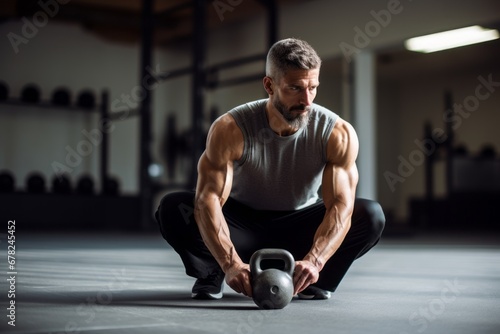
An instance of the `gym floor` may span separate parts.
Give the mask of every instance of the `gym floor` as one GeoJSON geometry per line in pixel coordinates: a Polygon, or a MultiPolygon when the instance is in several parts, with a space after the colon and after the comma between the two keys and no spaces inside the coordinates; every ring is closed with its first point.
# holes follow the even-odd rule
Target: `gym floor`
{"type": "MultiPolygon", "coordinates": [[[[84,234],[75,232],[63,234],[33,234],[16,231],[14,281],[6,261],[2,259],[0,291],[2,298],[0,332],[5,333],[293,333],[478,333],[500,333],[500,238],[494,235],[482,236],[416,236],[401,238],[385,238],[370,252],[355,262],[332,298],[326,301],[304,301],[295,299],[283,310],[259,310],[251,299],[235,293],[226,286],[224,299],[215,301],[195,301],[190,298],[190,292],[194,279],[185,275],[179,257],[158,234],[84,234]],[[13,300],[16,310],[7,310],[13,300]],[[9,324],[12,320],[15,315],[15,327],[9,324]],[[7,292],[15,289],[15,297],[7,292]]],[[[7,233],[1,239],[3,258],[7,258],[7,233]]]]}

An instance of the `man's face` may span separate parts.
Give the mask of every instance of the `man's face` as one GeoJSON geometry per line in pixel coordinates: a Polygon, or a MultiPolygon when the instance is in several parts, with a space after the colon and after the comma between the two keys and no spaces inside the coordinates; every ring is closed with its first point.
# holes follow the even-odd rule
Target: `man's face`
{"type": "Polygon", "coordinates": [[[273,90],[274,94],[271,97],[272,104],[288,123],[293,127],[298,129],[303,127],[307,124],[310,114],[310,109],[317,92],[317,88],[319,85],[319,69],[314,69],[310,70],[289,70],[286,74],[276,81],[273,80],[273,90]]]}

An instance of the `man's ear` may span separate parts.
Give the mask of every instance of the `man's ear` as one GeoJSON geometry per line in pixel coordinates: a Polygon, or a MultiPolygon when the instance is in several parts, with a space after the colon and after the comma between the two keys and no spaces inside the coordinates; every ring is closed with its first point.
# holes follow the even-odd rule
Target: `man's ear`
{"type": "Polygon", "coordinates": [[[265,76],[263,79],[263,84],[264,88],[269,95],[273,95],[273,80],[269,76],[265,76]]]}

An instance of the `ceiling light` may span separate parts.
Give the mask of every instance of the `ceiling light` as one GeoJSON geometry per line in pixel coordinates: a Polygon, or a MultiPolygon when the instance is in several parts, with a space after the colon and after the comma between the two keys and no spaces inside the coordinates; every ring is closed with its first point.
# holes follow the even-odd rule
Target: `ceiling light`
{"type": "Polygon", "coordinates": [[[419,52],[428,53],[473,44],[494,40],[499,38],[499,34],[498,30],[484,28],[478,25],[469,27],[447,31],[428,35],[412,38],[405,41],[405,45],[406,49],[419,52]]]}

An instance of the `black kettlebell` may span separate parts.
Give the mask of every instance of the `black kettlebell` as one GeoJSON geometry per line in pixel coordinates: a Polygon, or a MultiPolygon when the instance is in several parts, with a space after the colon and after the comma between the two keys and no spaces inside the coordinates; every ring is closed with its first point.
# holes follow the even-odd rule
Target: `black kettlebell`
{"type": "Polygon", "coordinates": [[[293,297],[294,288],[292,279],[295,266],[294,258],[291,253],[285,250],[268,248],[259,250],[254,253],[250,260],[250,266],[252,281],[252,291],[253,299],[257,306],[262,309],[281,309],[285,307],[289,304],[293,297]],[[261,261],[266,259],[283,260],[285,264],[283,270],[272,268],[261,270],[261,261]]]}

